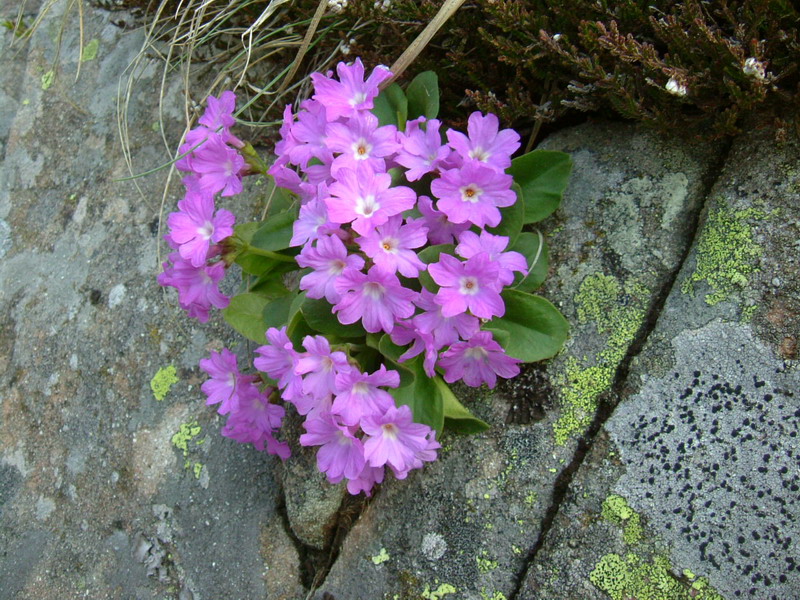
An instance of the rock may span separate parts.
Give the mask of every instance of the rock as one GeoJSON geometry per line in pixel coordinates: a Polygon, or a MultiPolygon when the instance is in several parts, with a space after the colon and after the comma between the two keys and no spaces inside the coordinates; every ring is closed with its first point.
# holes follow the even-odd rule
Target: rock
{"type": "Polygon", "coordinates": [[[698,236],[643,350],[631,367],[627,395],[609,420],[578,473],[540,553],[529,570],[520,598],[606,597],[662,598],[647,582],[658,579],[671,590],[670,598],[792,598],[800,596],[800,557],[793,542],[800,534],[798,427],[800,423],[800,376],[795,359],[785,357],[785,340],[800,333],[800,263],[791,243],[799,234],[800,180],[796,168],[799,146],[796,140],[777,147],[768,130],[744,135],[734,145],[705,207],[698,236]],[[627,518],[604,519],[604,507],[612,497],[625,503],[627,518]],[[635,540],[624,535],[634,516],[638,533],[635,540]],[[569,547],[566,540],[579,540],[577,547],[569,547]]]}
{"type": "Polygon", "coordinates": [[[664,289],[674,277],[689,244],[697,214],[714,167],[715,152],[661,139],[626,124],[581,126],[554,135],[542,146],[571,153],[575,166],[562,206],[540,229],[548,235],[553,272],[542,294],[562,309],[573,329],[565,350],[546,365],[526,369],[518,380],[505,381],[492,394],[460,387],[458,393],[493,426],[486,434],[469,438],[445,436],[440,460],[404,481],[386,483],[351,531],[330,574],[314,598],[375,599],[377,589],[386,598],[442,597],[451,587],[458,598],[512,597],[552,501],[555,483],[575,455],[578,437],[590,426],[601,398],[610,395],[617,371],[664,289]]]}

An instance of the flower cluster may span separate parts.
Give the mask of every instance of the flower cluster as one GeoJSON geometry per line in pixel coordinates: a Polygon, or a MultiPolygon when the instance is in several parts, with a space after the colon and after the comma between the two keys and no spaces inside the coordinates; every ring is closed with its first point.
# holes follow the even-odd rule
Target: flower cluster
{"type": "Polygon", "coordinates": [[[382,366],[373,373],[365,373],[350,362],[343,351],[333,351],[324,336],[306,336],[303,341],[304,352],[296,352],[286,333],[286,329],[269,328],[266,335],[269,344],[256,349],[255,367],[277,382],[283,399],[294,405],[298,413],[307,417],[303,425],[306,431],[299,439],[302,446],[319,446],[317,457],[318,467],[332,484],[347,479],[347,487],[352,495],[362,491],[369,495],[374,484],[382,482],[387,464],[398,479],[404,479],[410,470],[422,467],[423,463],[434,460],[439,446],[431,427],[413,422],[409,406],[396,407],[393,398],[383,387],[397,388],[400,380],[398,373],[382,366]]]}
{"type": "Polygon", "coordinates": [[[244,144],[229,131],[234,122],[235,95],[227,90],[217,99],[210,95],[205,113],[199,120],[199,125],[188,133],[185,142],[180,149],[181,158],[176,163],[176,168],[188,173],[182,180],[186,190],[184,198],[178,202],[179,211],[170,214],[167,221],[170,230],[165,239],[172,250],[158,278],[160,285],[177,288],[180,306],[192,317],[206,323],[211,307],[225,308],[230,300],[219,291],[219,284],[225,273],[225,265],[219,260],[221,253],[220,242],[232,235],[235,216],[225,209],[215,210],[214,195],[220,192],[222,196],[230,196],[242,192],[242,177],[247,171],[248,167],[236,148],[241,148],[244,144]]]}
{"type": "Polygon", "coordinates": [[[372,111],[379,84],[391,76],[389,70],[379,66],[365,79],[364,67],[358,59],[352,65],[338,64],[337,77],[313,73],[314,97],[302,103],[296,115],[287,106],[276,151],[277,159],[270,171],[277,183],[299,195],[302,203],[291,244],[302,248],[296,262],[310,271],[299,281],[308,298],[328,300],[342,325],[359,322],[368,333],[388,333],[395,344],[411,347],[399,360],[403,361],[423,353],[425,371],[432,377],[437,366],[443,370],[446,382],[462,380],[470,386],[495,385],[497,376],[511,377],[519,373],[518,360],[508,356],[488,331],[480,331],[481,321],[503,316],[505,308],[500,291],[513,282],[517,272],[525,274],[529,268],[523,254],[507,250],[508,238],[485,230],[501,223],[500,209],[516,203],[512,177],[506,173],[520,138],[513,130],[500,130],[497,116],[474,112],[468,120],[468,135],[449,129],[445,132],[447,143],[442,143],[440,120],[421,117],[408,122],[403,132],[393,125],[381,126],[372,111]],[[455,255],[444,251],[429,265],[420,256],[425,247],[455,243],[455,255]]]}

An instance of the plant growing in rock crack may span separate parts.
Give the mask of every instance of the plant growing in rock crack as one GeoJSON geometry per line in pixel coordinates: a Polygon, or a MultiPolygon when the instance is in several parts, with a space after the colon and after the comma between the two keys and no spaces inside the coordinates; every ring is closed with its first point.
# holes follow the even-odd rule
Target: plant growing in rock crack
{"type": "Polygon", "coordinates": [[[520,363],[547,359],[560,349],[568,333],[565,319],[547,300],[529,293],[541,284],[546,270],[543,236],[522,231],[523,225],[540,221],[557,208],[571,168],[567,154],[539,151],[510,159],[520,146],[517,132],[500,128],[497,116],[475,112],[469,118],[467,134],[440,126],[438,79],[432,71],[420,74],[404,90],[394,83],[378,93],[392,73],[380,65],[367,76],[359,58],[352,64],[339,63],[335,74],[312,73],[314,95],[296,110],[286,106],[274,163],[268,167],[251,147],[233,134],[235,97],[230,90],[208,100],[208,109],[184,141],[176,167],[185,173],[186,194],[168,220],[170,232],[164,237],[172,249],[158,282],[177,288],[179,303],[192,317],[207,321],[211,307],[222,308],[225,319],[244,336],[259,343],[252,373],[240,373],[235,355],[226,348],[199,363],[210,378],[202,387],[210,404],[229,417],[222,434],[287,459],[290,446],[274,437],[286,412],[281,399],[305,417],[301,446],[318,446],[317,463],[332,484],[346,479],[349,493],[370,492],[389,468],[398,480],[436,458],[437,436],[445,426],[460,432],[478,432],[488,427],[457,400],[448,385],[459,380],[470,386],[495,385],[498,378],[518,375],[520,363]],[[245,174],[263,174],[272,182],[263,220],[234,226],[234,214],[215,207],[214,197],[240,193],[245,174]],[[222,295],[217,285],[233,262],[242,267],[242,288],[232,299],[222,295]]]}

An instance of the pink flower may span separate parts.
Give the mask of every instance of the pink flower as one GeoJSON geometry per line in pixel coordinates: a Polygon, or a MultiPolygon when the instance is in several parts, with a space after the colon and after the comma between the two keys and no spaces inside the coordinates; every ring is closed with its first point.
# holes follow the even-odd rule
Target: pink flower
{"type": "Polygon", "coordinates": [[[506,129],[499,131],[499,121],[496,115],[490,113],[485,116],[477,111],[471,114],[468,120],[468,137],[462,133],[449,128],[447,132],[447,137],[451,147],[457,151],[463,159],[477,161],[485,164],[500,172],[504,172],[511,164],[511,155],[520,147],[519,136],[513,129],[506,129]]]}
{"type": "Polygon", "coordinates": [[[283,148],[288,154],[291,163],[305,168],[312,158],[323,160],[331,154],[326,143],[326,126],[328,122],[325,105],[311,100],[301,103],[301,109],[297,115],[297,121],[291,128],[291,138],[295,143],[283,148]]]}
{"type": "Polygon", "coordinates": [[[430,449],[428,437],[433,432],[428,426],[413,422],[411,410],[407,405],[397,407],[391,406],[384,414],[367,416],[362,420],[361,427],[368,436],[364,443],[364,456],[371,467],[380,467],[388,464],[399,479],[404,479],[409,470],[422,466],[422,461],[418,458],[418,454],[430,449]]]}
{"type": "Polygon", "coordinates": [[[267,330],[266,335],[269,344],[256,348],[255,352],[261,356],[254,360],[254,367],[278,382],[278,387],[283,390],[282,396],[285,400],[290,401],[303,396],[302,387],[302,377],[295,372],[298,359],[298,355],[286,333],[286,326],[279,330],[273,327],[267,330]]]}
{"type": "Polygon", "coordinates": [[[439,200],[436,207],[446,214],[451,221],[458,223],[468,222],[481,227],[488,225],[493,227],[499,224],[501,217],[498,207],[508,207],[518,200],[515,193],[511,188],[514,179],[509,175],[501,173],[473,161],[468,161],[462,168],[443,171],[440,178],[434,180],[431,184],[431,191],[439,200]]]}
{"type": "Polygon", "coordinates": [[[198,122],[206,127],[210,130],[215,132],[221,129],[228,130],[235,124],[235,119],[233,115],[236,99],[234,92],[227,90],[222,92],[219,98],[209,95],[207,98],[207,107],[203,115],[198,122]]]}
{"type": "Polygon", "coordinates": [[[274,438],[274,432],[280,428],[285,412],[283,407],[269,402],[269,398],[274,388],[268,388],[262,393],[253,385],[241,396],[239,408],[230,414],[227,422],[221,431],[222,435],[243,443],[252,443],[260,452],[265,450],[271,454],[278,455],[282,460],[286,460],[291,453],[288,444],[284,442],[280,442],[274,438]]]}
{"type": "Polygon", "coordinates": [[[405,175],[408,181],[417,181],[424,175],[438,170],[443,161],[448,157],[451,152],[447,145],[441,144],[441,137],[439,132],[441,124],[439,120],[433,119],[425,122],[426,129],[421,129],[419,120],[411,121],[407,124],[406,134],[399,134],[399,138],[402,148],[395,159],[397,163],[407,168],[405,175]]]}
{"type": "Polygon", "coordinates": [[[419,330],[415,323],[406,321],[398,321],[391,334],[391,338],[394,343],[400,346],[405,346],[412,343],[412,347],[398,358],[398,362],[404,362],[424,352],[425,354],[423,364],[424,370],[429,377],[434,377],[435,373],[435,364],[438,357],[438,351],[441,346],[436,345],[433,335],[428,332],[423,332],[419,330]]]}
{"type": "Polygon", "coordinates": [[[346,269],[334,284],[335,290],[341,294],[341,300],[332,308],[342,324],[352,324],[360,319],[365,330],[372,333],[382,330],[388,333],[392,331],[396,320],[410,317],[414,312],[413,300],[417,297],[417,292],[403,287],[395,275],[384,271],[374,265],[366,275],[353,269],[346,269]]]}
{"type": "Polygon", "coordinates": [[[201,388],[207,397],[206,405],[220,404],[218,412],[223,415],[238,409],[240,395],[246,394],[249,388],[260,380],[257,376],[242,375],[238,369],[236,355],[224,347],[221,353],[211,352],[210,358],[200,360],[199,365],[211,378],[202,384],[201,388]]]}
{"type": "Polygon", "coordinates": [[[366,464],[357,478],[351,479],[347,482],[347,486],[348,492],[352,495],[356,495],[363,491],[367,497],[371,496],[371,491],[374,485],[382,483],[385,473],[384,467],[372,467],[366,464]]]}
{"type": "Polygon", "coordinates": [[[435,301],[435,295],[428,290],[423,288],[420,296],[414,303],[424,311],[414,316],[412,320],[414,325],[422,334],[432,334],[434,339],[434,346],[439,349],[452,344],[461,339],[469,339],[480,329],[480,323],[478,318],[465,312],[446,318],[442,313],[442,306],[435,301]]]}
{"type": "Polygon", "coordinates": [[[158,283],[163,286],[175,287],[178,291],[179,303],[182,308],[187,311],[189,316],[205,323],[208,319],[211,307],[224,308],[228,306],[230,299],[220,292],[218,286],[225,274],[225,268],[224,263],[218,262],[211,265],[194,266],[188,261],[182,258],[178,252],[170,253],[168,260],[163,265],[164,270],[158,277],[158,283]]]}
{"type": "Polygon", "coordinates": [[[374,172],[385,172],[385,158],[393,154],[399,146],[396,140],[397,131],[396,127],[389,125],[378,128],[378,119],[372,113],[364,112],[351,117],[346,123],[329,123],[326,128],[327,140],[327,147],[332,151],[340,154],[332,161],[331,172],[335,178],[340,169],[346,168],[355,170],[360,163],[368,164],[374,172]]]}
{"type": "Polygon", "coordinates": [[[342,62],[337,65],[337,72],[340,81],[335,80],[320,73],[312,73],[311,77],[315,90],[313,99],[318,101],[326,107],[328,120],[333,121],[343,116],[347,117],[355,114],[358,110],[373,109],[373,101],[379,92],[378,87],[380,83],[391,77],[391,72],[384,66],[377,66],[365,81],[364,79],[364,66],[358,57],[353,64],[348,65],[342,62]]]}
{"type": "Polygon", "coordinates": [[[358,478],[364,468],[365,462],[362,442],[352,434],[351,428],[338,424],[334,417],[329,413],[325,413],[316,418],[306,420],[303,425],[307,432],[299,437],[299,441],[302,446],[321,446],[317,453],[317,464],[320,471],[326,474],[330,482],[340,481],[343,476],[349,479],[358,478]]]}
{"type": "Polygon", "coordinates": [[[340,417],[344,425],[353,426],[358,424],[365,415],[382,414],[389,408],[394,406],[394,401],[390,394],[379,386],[397,388],[400,382],[399,374],[395,371],[387,371],[383,364],[378,370],[371,374],[362,373],[356,369],[341,373],[336,376],[336,395],[331,409],[331,413],[340,417]]]}
{"type": "Polygon", "coordinates": [[[291,246],[303,246],[318,239],[323,234],[330,233],[339,227],[329,223],[326,205],[316,197],[300,207],[299,215],[293,226],[293,236],[290,242],[291,246]]]}
{"type": "Polygon", "coordinates": [[[169,234],[172,241],[179,245],[178,251],[183,258],[190,261],[193,266],[199,267],[205,264],[211,243],[219,242],[233,234],[234,215],[227,210],[221,209],[214,214],[214,201],[211,194],[203,193],[193,193],[188,189],[186,195],[178,204],[179,212],[174,212],[169,215],[167,222],[171,230],[169,234]]]}
{"type": "Polygon", "coordinates": [[[500,268],[498,278],[499,283],[504,286],[510,285],[514,280],[514,271],[527,273],[528,267],[525,257],[521,254],[514,251],[504,252],[510,238],[503,236],[497,236],[481,230],[480,236],[471,231],[465,231],[459,237],[459,243],[454,252],[463,258],[468,259],[482,252],[488,253],[490,260],[497,263],[500,268]]]}
{"type": "Polygon", "coordinates": [[[376,226],[382,225],[392,216],[414,207],[417,195],[410,188],[401,186],[390,188],[391,176],[386,173],[375,173],[366,165],[361,164],[356,170],[341,169],[337,175],[338,180],[330,185],[331,197],[323,199],[327,205],[330,222],[339,224],[352,223],[352,228],[361,235],[365,235],[376,226]]]}
{"type": "Polygon", "coordinates": [[[307,296],[314,299],[319,299],[325,297],[328,302],[335,304],[341,300],[341,293],[336,286],[337,282],[347,268],[358,272],[364,265],[364,259],[357,255],[348,255],[347,250],[342,241],[336,236],[331,235],[319,237],[315,247],[305,246],[296,259],[298,264],[302,267],[310,267],[314,270],[303,277],[300,281],[299,288],[307,291],[307,296]]]}
{"type": "Polygon", "coordinates": [[[444,379],[449,383],[462,379],[467,385],[477,387],[486,382],[491,389],[495,386],[497,377],[510,378],[518,375],[520,370],[518,364],[523,361],[507,356],[503,349],[492,337],[491,332],[485,331],[480,331],[467,342],[458,342],[452,345],[440,358],[439,364],[445,371],[444,379]]]}
{"type": "Polygon", "coordinates": [[[355,240],[367,256],[373,259],[375,265],[388,272],[393,273],[399,271],[401,275],[412,278],[417,277],[420,271],[425,270],[426,266],[419,258],[414,248],[419,248],[427,243],[427,230],[422,220],[409,220],[406,225],[402,225],[403,218],[399,215],[391,217],[384,225],[377,227],[366,235],[355,240]]]}
{"type": "Polygon", "coordinates": [[[246,169],[247,165],[237,151],[227,146],[219,134],[211,134],[203,145],[194,152],[191,161],[192,170],[199,176],[200,187],[209,194],[220,192],[222,196],[231,196],[242,192],[242,174],[246,169]]]}
{"type": "Polygon", "coordinates": [[[459,224],[449,221],[445,214],[435,209],[430,198],[426,196],[419,196],[417,206],[424,219],[425,224],[428,229],[428,238],[431,244],[452,244],[457,236],[472,225],[468,222],[459,224]]]}
{"type": "Polygon", "coordinates": [[[498,282],[499,267],[497,263],[491,261],[487,253],[480,253],[463,262],[450,255],[442,253],[439,257],[439,262],[429,265],[428,270],[435,282],[441,287],[436,296],[435,301],[442,306],[442,316],[453,317],[469,310],[479,318],[490,319],[494,316],[502,316],[506,310],[500,292],[500,286],[498,282]]]}
{"type": "MultiPolygon", "coordinates": [[[[303,341],[303,345],[307,352],[300,355],[295,368],[295,372],[303,376],[303,392],[318,400],[324,399],[335,392],[335,378],[337,374],[347,372],[352,368],[347,359],[346,355],[340,351],[332,352],[328,340],[322,336],[306,336],[303,341]]],[[[310,411],[297,411],[301,414],[306,414],[310,411]]]]}

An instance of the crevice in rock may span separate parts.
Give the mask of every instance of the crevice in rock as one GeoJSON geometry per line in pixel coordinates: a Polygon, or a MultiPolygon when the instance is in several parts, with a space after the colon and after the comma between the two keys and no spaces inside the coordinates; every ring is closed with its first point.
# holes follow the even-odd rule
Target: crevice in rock
{"type": "Polygon", "coordinates": [[[720,149],[718,158],[709,168],[703,182],[702,199],[690,216],[691,223],[688,236],[676,268],[671,273],[650,306],[644,320],[615,373],[614,381],[610,390],[598,399],[598,408],[591,424],[579,440],[572,459],[555,480],[551,502],[542,520],[541,528],[535,544],[528,553],[525,564],[516,580],[508,600],[517,600],[529,570],[533,565],[539,552],[543,546],[562,504],[566,498],[575,475],[593,446],[597,435],[613,413],[620,400],[633,392],[627,387],[632,361],[638,356],[656,325],[668,297],[673,289],[698,235],[700,218],[715,183],[730,152],[732,141],[726,141],[720,149]]]}
{"type": "Polygon", "coordinates": [[[320,549],[306,544],[296,536],[292,529],[285,501],[285,492],[281,490],[276,508],[276,512],[280,515],[285,532],[296,548],[299,558],[299,567],[301,583],[308,592],[308,599],[322,585],[336,560],[348,534],[369,503],[371,498],[346,494],[337,512],[337,519],[335,524],[332,528],[324,547],[320,549]]]}

